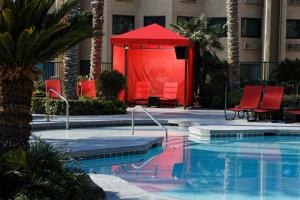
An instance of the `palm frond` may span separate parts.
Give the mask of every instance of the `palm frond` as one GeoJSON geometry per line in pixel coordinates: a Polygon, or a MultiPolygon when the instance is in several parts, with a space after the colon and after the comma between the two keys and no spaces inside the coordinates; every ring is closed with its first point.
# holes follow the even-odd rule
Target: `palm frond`
{"type": "Polygon", "coordinates": [[[182,21],[177,25],[172,25],[171,23],[171,27],[175,30],[174,31],[183,36],[186,37],[195,42],[197,42],[202,50],[208,50],[213,52],[215,50],[220,50],[223,48],[221,43],[219,41],[219,37],[221,30],[219,27],[212,28],[208,28],[208,19],[204,16],[199,16],[201,17],[196,17],[191,19],[191,21],[182,21]]]}
{"type": "Polygon", "coordinates": [[[60,8],[59,8],[53,13],[48,15],[48,16],[45,22],[45,27],[47,28],[53,26],[53,25],[58,23],[67,15],[70,10],[71,9],[78,4],[80,0],[68,0],[62,4],[60,8]]]}
{"type": "Polygon", "coordinates": [[[53,13],[48,12],[56,0],[4,0],[4,7],[0,12],[0,67],[33,65],[38,62],[42,62],[46,59],[50,59],[81,41],[94,36],[95,32],[92,27],[92,14],[87,12],[68,18],[64,17],[70,12],[73,7],[79,3],[79,0],[68,0],[57,10],[53,13]]]}

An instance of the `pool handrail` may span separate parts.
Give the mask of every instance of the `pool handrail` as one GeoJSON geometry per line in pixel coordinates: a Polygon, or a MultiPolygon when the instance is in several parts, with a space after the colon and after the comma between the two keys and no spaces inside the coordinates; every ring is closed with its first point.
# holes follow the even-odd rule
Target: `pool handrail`
{"type": "MultiPolygon", "coordinates": [[[[69,128],[69,103],[67,99],[63,96],[54,90],[53,89],[49,89],[48,91],[48,95],[47,96],[49,97],[51,92],[55,93],[56,95],[66,103],[66,130],[70,129],[69,128]]],[[[50,122],[49,105],[49,100],[47,100],[46,106],[47,122],[50,122]]]]}
{"type": "Polygon", "coordinates": [[[133,136],[134,135],[135,125],[135,116],[134,118],[135,114],[135,111],[138,109],[140,109],[149,117],[160,127],[162,128],[165,133],[165,138],[167,139],[165,139],[167,142],[168,138],[168,129],[164,127],[161,123],[152,116],[144,107],[140,106],[135,106],[132,111],[132,126],[131,131],[133,136]]]}

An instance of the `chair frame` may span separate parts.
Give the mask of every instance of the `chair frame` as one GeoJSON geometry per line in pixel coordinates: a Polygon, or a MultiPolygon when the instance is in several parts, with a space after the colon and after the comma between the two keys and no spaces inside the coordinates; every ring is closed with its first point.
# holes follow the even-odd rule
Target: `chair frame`
{"type": "MultiPolygon", "coordinates": [[[[251,110],[251,113],[255,114],[253,115],[254,119],[250,119],[250,115],[248,113],[247,120],[247,121],[251,122],[252,121],[256,121],[258,117],[258,119],[262,119],[261,116],[264,115],[270,115],[271,119],[274,113],[276,113],[280,114],[282,110],[281,109],[282,102],[284,97],[284,86],[265,86],[264,90],[264,94],[262,99],[260,108],[251,110]],[[280,94],[281,95],[277,97],[281,99],[277,99],[279,104],[276,107],[272,108],[268,108],[268,106],[263,104],[266,104],[265,101],[270,100],[271,97],[268,96],[270,96],[267,91],[269,87],[270,88],[277,88],[276,92],[279,92],[280,94]],[[269,95],[266,95],[267,94],[269,95]]],[[[272,92],[268,92],[271,93],[272,95],[272,92]]],[[[279,118],[278,115],[277,118],[279,118]]]]}
{"type": "Polygon", "coordinates": [[[178,103],[178,82],[165,82],[164,87],[163,95],[160,99],[160,105],[174,105],[174,107],[176,107],[178,103]],[[176,88],[176,92],[174,92],[176,97],[177,98],[164,98],[164,97],[166,93],[166,88],[176,88]],[[168,87],[167,86],[167,85],[171,85],[168,87]]]}
{"type": "Polygon", "coordinates": [[[226,120],[232,120],[236,119],[236,116],[238,116],[238,118],[244,118],[246,112],[247,117],[249,116],[249,112],[253,109],[258,108],[259,103],[261,99],[263,88],[263,86],[254,86],[246,85],[244,88],[242,96],[240,102],[239,107],[229,108],[227,108],[227,101],[228,91],[228,87],[226,87],[225,92],[225,109],[224,111],[226,120]],[[258,96],[258,94],[260,95],[255,98],[256,102],[254,103],[258,104],[256,106],[250,105],[252,106],[240,106],[247,103],[247,99],[245,99],[249,94],[247,93],[250,93],[251,87],[253,91],[255,88],[258,96]],[[230,119],[227,115],[227,111],[231,111],[234,112],[234,116],[231,118],[230,119]],[[242,115],[240,114],[243,113],[242,115]]]}

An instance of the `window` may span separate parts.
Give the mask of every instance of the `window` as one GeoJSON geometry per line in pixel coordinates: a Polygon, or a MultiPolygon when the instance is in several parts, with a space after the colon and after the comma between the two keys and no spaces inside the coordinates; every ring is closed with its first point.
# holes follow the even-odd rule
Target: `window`
{"type": "Polygon", "coordinates": [[[150,25],[154,23],[158,24],[164,27],[165,27],[166,23],[166,17],[164,16],[145,16],[144,19],[144,26],[146,26],[150,25]]]}
{"type": "Polygon", "coordinates": [[[177,16],[177,24],[184,22],[189,22],[195,17],[187,16],[177,16]]]}
{"type": "Polygon", "coordinates": [[[261,19],[251,18],[242,18],[241,29],[241,36],[244,37],[252,37],[257,38],[261,37],[261,19]]]}
{"type": "Polygon", "coordinates": [[[300,38],[300,20],[287,20],[287,38],[300,38]]]}
{"type": "Polygon", "coordinates": [[[90,71],[90,60],[80,60],[80,69],[79,74],[83,76],[89,75],[90,71]]]}
{"type": "Polygon", "coordinates": [[[112,33],[115,34],[120,34],[128,32],[132,30],[134,30],[135,26],[135,18],[134,16],[124,15],[113,15],[113,26],[112,33]]]}
{"type": "Polygon", "coordinates": [[[227,18],[225,17],[218,17],[214,18],[208,18],[208,29],[210,29],[214,28],[219,27],[221,28],[220,32],[219,37],[227,37],[227,18]]]}

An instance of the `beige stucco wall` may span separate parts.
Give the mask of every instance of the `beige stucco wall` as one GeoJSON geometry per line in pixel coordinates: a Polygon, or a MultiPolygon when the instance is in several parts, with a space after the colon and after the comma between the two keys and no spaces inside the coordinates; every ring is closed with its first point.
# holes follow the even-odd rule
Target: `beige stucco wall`
{"type": "MultiPolygon", "coordinates": [[[[208,17],[226,17],[226,0],[197,0],[196,3],[185,3],[180,0],[129,0],[125,1],[113,0],[105,0],[103,36],[103,47],[102,62],[111,62],[111,51],[110,38],[112,35],[112,14],[129,15],[135,15],[135,29],[144,26],[144,16],[166,16],[166,24],[168,28],[170,24],[177,24],[177,16],[199,16],[203,14],[208,17]]],[[[240,61],[262,61],[263,35],[263,31],[264,27],[262,29],[262,38],[252,38],[240,37],[239,41],[240,45],[240,61]],[[244,43],[247,42],[259,43],[261,48],[256,50],[248,50],[244,49],[244,43]]],[[[258,18],[263,19],[263,4],[245,4],[243,0],[239,0],[239,21],[240,25],[239,30],[239,34],[241,34],[241,17],[258,18]]],[[[80,59],[85,60],[90,60],[90,40],[80,43],[80,59]]],[[[279,57],[295,58],[300,57],[300,52],[286,50],[286,44],[284,38],[281,41],[281,54],[279,57]],[[286,51],[282,51],[283,47],[286,51]]],[[[287,5],[286,11],[287,19],[300,19],[300,6],[291,6],[287,5]]],[[[224,49],[223,51],[217,51],[217,55],[222,59],[227,59],[227,38],[224,37],[219,39],[223,45],[224,49]]],[[[82,10],[89,10],[91,0],[83,0],[82,10]]],[[[287,42],[300,43],[300,39],[292,40],[288,39],[287,42]]],[[[281,37],[284,37],[283,31],[281,27],[281,37]]],[[[263,26],[263,20],[262,21],[262,27],[263,26]]]]}
{"type": "Polygon", "coordinates": [[[257,62],[261,61],[262,51],[262,38],[255,38],[241,37],[241,19],[244,18],[258,18],[262,19],[262,4],[245,4],[243,0],[239,0],[239,34],[240,40],[239,38],[240,51],[239,49],[240,57],[240,61],[243,62],[257,62]],[[259,44],[260,48],[252,50],[244,49],[244,43],[255,43],[259,44]]]}
{"type": "MultiPolygon", "coordinates": [[[[287,14],[286,18],[289,19],[300,19],[300,6],[294,6],[288,5],[287,8],[287,14]]],[[[285,46],[286,50],[286,55],[285,57],[289,59],[293,59],[300,58],[300,51],[287,50],[287,45],[285,46]]],[[[296,44],[300,44],[300,39],[286,39],[286,44],[291,43],[296,44]]]]}

